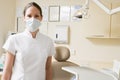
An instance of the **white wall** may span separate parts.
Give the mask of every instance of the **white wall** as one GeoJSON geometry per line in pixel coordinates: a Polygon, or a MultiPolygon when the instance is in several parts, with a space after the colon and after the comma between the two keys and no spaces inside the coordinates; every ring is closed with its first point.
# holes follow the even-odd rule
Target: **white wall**
{"type": "MultiPolygon", "coordinates": [[[[91,1],[92,7],[93,14],[90,14],[90,17],[87,19],[83,19],[82,21],[76,22],[48,22],[48,34],[52,39],[53,37],[56,24],[57,25],[69,25],[70,27],[70,40],[69,38],[70,43],[68,45],[64,45],[75,50],[75,54],[73,55],[71,55],[70,61],[72,61],[81,65],[81,64],[88,65],[94,67],[100,67],[98,68],[105,67],[110,67],[113,60],[116,59],[120,60],[120,40],[118,39],[108,39],[110,38],[104,39],[87,39],[85,36],[85,34],[87,34],[91,33],[90,30],[94,31],[92,32],[98,32],[93,28],[99,27],[100,30],[104,28],[104,27],[108,27],[110,26],[109,15],[108,15],[96,5],[92,2],[91,1]],[[96,11],[98,15],[94,14],[96,11]],[[97,19],[100,18],[100,20],[97,19]],[[100,16],[103,15],[105,16],[100,16]],[[100,28],[101,27],[103,28],[100,28]]],[[[70,6],[75,5],[79,5],[83,3],[85,1],[81,0],[17,0],[17,7],[23,9],[26,4],[31,1],[34,1],[38,3],[42,6],[57,5],[66,5],[70,6]]],[[[104,4],[109,8],[110,8],[110,5],[107,3],[104,4]]]]}
{"type": "Polygon", "coordinates": [[[3,49],[1,48],[3,44],[5,41],[6,36],[8,31],[14,31],[15,25],[15,9],[16,1],[14,0],[0,0],[0,55],[3,51],[3,49]]]}

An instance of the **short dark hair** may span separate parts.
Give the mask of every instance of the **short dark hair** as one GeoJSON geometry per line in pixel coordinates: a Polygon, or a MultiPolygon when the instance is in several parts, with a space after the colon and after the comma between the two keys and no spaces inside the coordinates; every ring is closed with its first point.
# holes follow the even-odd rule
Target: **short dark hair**
{"type": "Polygon", "coordinates": [[[33,6],[37,8],[39,11],[41,16],[44,16],[42,14],[42,10],[40,6],[36,3],[35,2],[31,2],[27,4],[24,9],[23,14],[25,16],[26,11],[29,7],[33,6]]]}

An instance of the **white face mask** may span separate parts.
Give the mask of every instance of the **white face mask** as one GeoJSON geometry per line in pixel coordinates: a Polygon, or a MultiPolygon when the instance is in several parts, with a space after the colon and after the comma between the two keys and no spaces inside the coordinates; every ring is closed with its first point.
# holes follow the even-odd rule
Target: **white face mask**
{"type": "Polygon", "coordinates": [[[31,19],[26,20],[26,27],[29,31],[33,32],[37,30],[38,28],[39,30],[39,27],[41,24],[40,20],[33,18],[29,18],[31,19]]]}

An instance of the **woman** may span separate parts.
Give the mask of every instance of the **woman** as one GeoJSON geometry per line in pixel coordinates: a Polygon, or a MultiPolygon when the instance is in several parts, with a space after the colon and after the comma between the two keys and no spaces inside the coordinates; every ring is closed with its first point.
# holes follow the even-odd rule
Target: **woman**
{"type": "Polygon", "coordinates": [[[55,52],[54,46],[52,40],[48,37],[44,35],[39,32],[39,26],[41,25],[42,17],[42,11],[39,5],[34,2],[32,2],[28,4],[27,5],[24,9],[24,20],[26,24],[26,28],[24,32],[20,33],[10,36],[4,45],[3,48],[7,50],[7,52],[5,64],[3,73],[2,80],[52,80],[51,64],[52,56],[55,52]]]}

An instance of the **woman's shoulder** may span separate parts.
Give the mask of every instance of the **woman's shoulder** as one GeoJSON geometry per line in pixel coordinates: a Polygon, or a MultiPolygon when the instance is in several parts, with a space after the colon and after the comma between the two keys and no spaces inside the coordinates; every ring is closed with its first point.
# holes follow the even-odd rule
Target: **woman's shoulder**
{"type": "Polygon", "coordinates": [[[13,35],[11,35],[7,38],[14,39],[21,38],[21,36],[25,35],[22,33],[17,33],[13,35]]]}

